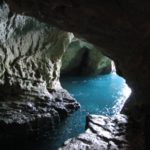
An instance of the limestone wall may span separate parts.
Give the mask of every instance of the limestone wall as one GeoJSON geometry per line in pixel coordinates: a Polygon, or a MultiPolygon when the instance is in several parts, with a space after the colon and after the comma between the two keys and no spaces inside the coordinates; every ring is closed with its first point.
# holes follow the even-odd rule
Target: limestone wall
{"type": "Polygon", "coordinates": [[[81,75],[93,75],[106,74],[111,72],[112,70],[112,64],[111,66],[112,60],[102,54],[101,49],[96,47],[89,43],[79,39],[75,38],[74,38],[72,42],[71,42],[63,55],[62,59],[62,63],[61,72],[62,74],[81,75]]]}
{"type": "Polygon", "coordinates": [[[70,96],[66,90],[62,89],[59,81],[61,62],[61,58],[64,51],[70,42],[73,36],[72,33],[62,31],[54,27],[40,22],[32,18],[24,16],[14,14],[10,12],[8,6],[5,4],[0,6],[0,129],[0,141],[9,135],[14,136],[22,136],[29,133],[38,131],[42,128],[55,126],[61,119],[65,117],[71,112],[79,108],[79,105],[75,99],[70,96]]]}
{"type": "Polygon", "coordinates": [[[54,27],[39,22],[32,18],[18,15],[9,13],[9,10],[6,5],[2,6],[0,16],[1,14],[0,27],[1,31],[0,34],[0,87],[3,92],[11,92],[11,89],[14,88],[12,92],[17,92],[21,89],[25,91],[32,91],[41,93],[46,91],[43,90],[50,89],[56,89],[61,88],[59,82],[60,67],[61,63],[60,64],[60,59],[65,49],[71,40],[73,35],[70,33],[62,31],[54,27]],[[2,10],[5,6],[5,10],[3,12],[2,10]],[[4,88],[4,86],[7,87],[7,91],[4,88]]]}

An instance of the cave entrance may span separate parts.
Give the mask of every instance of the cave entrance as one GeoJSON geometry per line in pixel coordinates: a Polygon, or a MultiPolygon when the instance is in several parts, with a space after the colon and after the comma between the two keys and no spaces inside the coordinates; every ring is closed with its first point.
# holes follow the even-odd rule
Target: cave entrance
{"type": "MultiPolygon", "coordinates": [[[[131,90],[126,83],[126,81],[116,73],[116,66],[113,60],[102,53],[103,49],[97,47],[83,40],[76,38],[74,38],[68,47],[63,55],[62,60],[61,75],[60,80],[63,87],[64,88],[68,90],[77,100],[80,100],[81,105],[88,105],[87,102],[91,102],[90,106],[93,107],[88,110],[88,113],[91,113],[107,115],[112,115],[120,111],[120,110],[123,106],[125,101],[129,96],[131,94],[131,90]],[[99,106],[98,106],[101,110],[102,111],[98,111],[95,109],[97,104],[99,104],[99,106]],[[90,109],[94,109],[93,108],[96,110],[94,111],[90,111],[90,109]],[[92,103],[96,103],[95,107],[92,103]],[[89,101],[86,99],[90,99],[89,101]],[[102,102],[102,104],[99,103],[102,102]]],[[[117,66],[117,73],[118,71],[121,75],[121,72],[117,66]]]]}
{"type": "MultiPolygon", "coordinates": [[[[77,101],[81,104],[81,108],[77,111],[72,114],[68,117],[61,123],[61,127],[59,128],[55,137],[63,139],[62,142],[70,138],[75,137],[79,134],[85,132],[86,116],[89,114],[94,114],[108,116],[112,116],[119,113],[128,97],[130,96],[131,90],[126,83],[125,79],[116,74],[115,65],[113,61],[107,57],[102,55],[102,53],[98,51],[97,53],[94,48],[90,49],[87,47],[82,47],[78,45],[77,40],[72,46],[67,49],[69,49],[69,53],[66,51],[62,60],[62,71],[60,80],[63,88],[67,89],[72,96],[77,99],[77,101]],[[77,48],[81,48],[78,52],[77,48]],[[96,60],[101,58],[103,60],[96,60]],[[92,55],[92,50],[94,51],[92,55]],[[102,66],[100,70],[100,65],[102,66]]],[[[55,141],[52,142],[55,144],[55,141]]],[[[56,140],[57,142],[60,140],[56,140]]]]}
{"type": "Polygon", "coordinates": [[[76,98],[79,103],[81,104],[81,108],[77,111],[72,114],[68,117],[66,119],[62,124],[61,129],[63,128],[63,134],[61,134],[62,138],[64,135],[64,140],[73,137],[75,137],[81,133],[85,132],[86,120],[86,116],[89,114],[94,114],[108,116],[112,116],[119,113],[124,104],[126,100],[130,95],[131,94],[131,90],[126,83],[125,79],[121,78],[123,77],[118,76],[116,72],[111,72],[111,73],[103,75],[91,76],[63,76],[61,79],[61,83],[63,87],[64,88],[68,90],[72,95],[72,96],[76,98]]]}

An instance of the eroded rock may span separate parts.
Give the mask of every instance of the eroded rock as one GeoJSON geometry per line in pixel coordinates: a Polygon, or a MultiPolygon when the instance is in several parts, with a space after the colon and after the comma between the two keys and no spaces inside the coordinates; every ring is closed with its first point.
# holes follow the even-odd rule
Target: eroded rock
{"type": "Polygon", "coordinates": [[[8,6],[5,4],[0,7],[0,29],[1,27],[0,36],[0,129],[1,127],[0,135],[0,139],[1,139],[10,135],[21,135],[28,134],[33,131],[33,132],[38,130],[47,126],[52,127],[71,112],[79,108],[79,105],[75,99],[70,96],[68,92],[61,87],[59,80],[60,71],[61,63],[61,57],[69,43],[70,43],[73,36],[72,33],[62,31],[54,27],[39,22],[32,18],[24,16],[14,14],[10,12],[8,6]]]}
{"type": "Polygon", "coordinates": [[[87,40],[96,45],[104,48],[104,53],[115,61],[115,63],[121,72],[121,75],[126,79],[128,84],[131,88],[133,93],[123,109],[123,113],[131,116],[135,119],[141,118],[141,126],[148,126],[150,125],[146,120],[149,120],[150,112],[149,113],[150,103],[149,98],[150,100],[149,88],[150,82],[149,78],[150,74],[150,63],[149,59],[150,55],[149,50],[149,38],[150,34],[149,29],[150,2],[145,0],[128,0],[124,1],[116,0],[107,1],[99,0],[88,1],[82,0],[72,0],[68,1],[64,0],[37,0],[35,3],[35,0],[6,0],[10,5],[13,11],[20,13],[25,13],[31,16],[34,16],[39,19],[50,24],[51,23],[65,30],[78,34],[87,40]],[[147,116],[145,120],[143,116],[147,116]],[[142,125],[144,121],[146,124],[142,125]]]}
{"type": "Polygon", "coordinates": [[[87,118],[86,131],[75,138],[74,138],[67,140],[61,148],[58,149],[61,150],[125,150],[129,149],[128,141],[126,137],[127,133],[126,131],[128,122],[128,120],[127,116],[119,114],[113,117],[107,117],[96,115],[91,115],[87,116],[87,118]]]}
{"type": "Polygon", "coordinates": [[[79,39],[75,38],[74,38],[72,42],[71,42],[63,55],[62,60],[61,74],[64,75],[64,74],[67,75],[69,74],[74,75],[91,75],[106,74],[111,72],[112,70],[112,60],[102,54],[101,49],[96,47],[89,43],[79,39]]]}

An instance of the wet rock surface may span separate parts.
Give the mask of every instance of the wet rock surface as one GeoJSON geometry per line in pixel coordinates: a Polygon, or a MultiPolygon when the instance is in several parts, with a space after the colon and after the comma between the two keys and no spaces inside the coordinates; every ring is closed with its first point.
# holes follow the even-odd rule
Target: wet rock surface
{"type": "Polygon", "coordinates": [[[19,97],[8,97],[8,100],[3,102],[2,100],[0,103],[0,140],[4,140],[6,138],[21,137],[28,136],[40,133],[42,130],[53,128],[64,118],[70,113],[76,110],[80,107],[76,100],[71,97],[65,90],[61,90],[57,91],[51,92],[49,97],[43,97],[43,99],[40,97],[36,97],[36,98],[31,96],[27,98],[27,95],[19,97]]]}
{"type": "Polygon", "coordinates": [[[128,141],[126,137],[127,133],[126,131],[128,123],[128,119],[127,116],[119,114],[112,117],[108,117],[96,115],[89,115],[87,116],[86,131],[75,138],[70,139],[66,141],[65,141],[64,145],[58,150],[125,150],[129,149],[128,141]]]}

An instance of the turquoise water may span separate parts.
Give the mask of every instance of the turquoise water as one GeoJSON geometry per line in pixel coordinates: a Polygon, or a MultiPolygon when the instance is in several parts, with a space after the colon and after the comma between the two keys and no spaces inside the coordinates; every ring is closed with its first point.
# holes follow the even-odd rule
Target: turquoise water
{"type": "Polygon", "coordinates": [[[73,113],[67,118],[61,122],[53,132],[49,131],[48,130],[46,136],[45,134],[46,140],[40,140],[40,142],[33,144],[33,148],[29,147],[33,150],[55,150],[62,145],[63,142],[69,138],[77,136],[80,133],[84,132],[85,128],[85,122],[86,116],[88,113],[93,114],[98,114],[107,115],[109,116],[118,113],[123,105],[125,101],[129,96],[131,92],[130,88],[129,88],[125,82],[125,80],[114,73],[109,74],[101,76],[91,77],[69,77],[61,78],[61,82],[62,86],[66,89],[78,100],[81,105],[81,109],[73,113]]]}
{"type": "Polygon", "coordinates": [[[72,95],[74,97],[78,100],[81,105],[81,109],[77,111],[72,114],[65,120],[60,125],[55,132],[50,145],[50,149],[54,149],[54,150],[58,147],[67,139],[76,136],[80,133],[84,132],[85,128],[85,122],[86,116],[88,113],[92,114],[96,114],[109,115],[107,116],[113,115],[119,112],[121,109],[125,101],[129,96],[131,92],[130,88],[129,88],[125,82],[125,80],[114,73],[109,74],[101,76],[91,77],[70,77],[62,78],[61,81],[62,86],[69,91],[72,95]]]}

